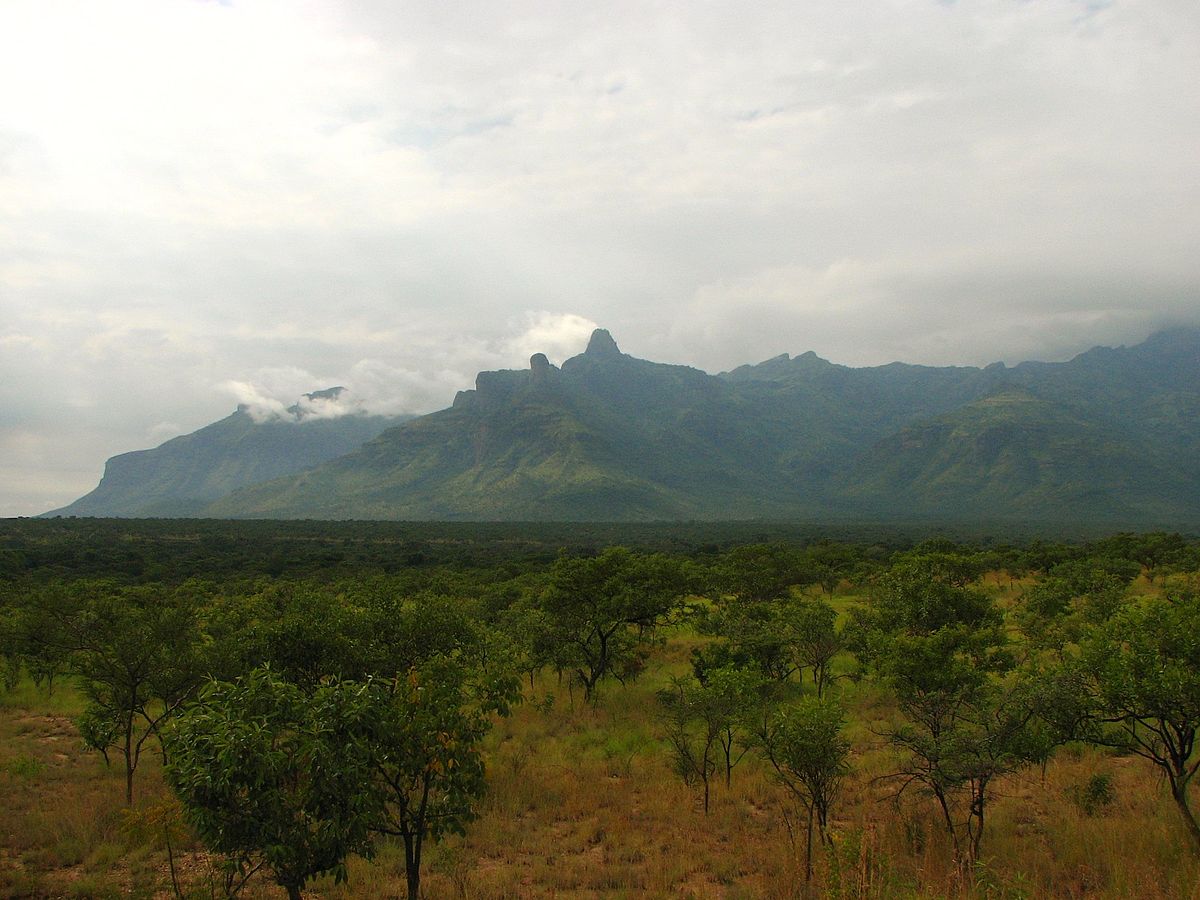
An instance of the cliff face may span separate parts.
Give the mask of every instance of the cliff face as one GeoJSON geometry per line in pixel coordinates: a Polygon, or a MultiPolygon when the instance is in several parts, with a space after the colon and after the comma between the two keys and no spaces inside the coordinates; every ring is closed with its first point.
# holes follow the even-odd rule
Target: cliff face
{"type": "MultiPolygon", "coordinates": [[[[358,447],[402,419],[375,416],[347,415],[328,419],[305,417],[300,408],[293,408],[291,418],[258,422],[241,406],[234,414],[194,432],[168,441],[156,448],[121,454],[108,460],[99,486],[68,506],[45,515],[137,517],[190,516],[199,514],[207,504],[239,488],[299,472],[342,455],[358,447]]],[[[309,401],[334,399],[336,389],[306,395],[309,401]]]]}

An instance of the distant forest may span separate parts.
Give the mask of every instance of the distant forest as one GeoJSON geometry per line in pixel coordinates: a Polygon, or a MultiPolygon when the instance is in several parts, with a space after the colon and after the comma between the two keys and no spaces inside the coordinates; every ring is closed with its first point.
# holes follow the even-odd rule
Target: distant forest
{"type": "Polygon", "coordinates": [[[879,558],[932,538],[946,538],[1012,554],[1088,555],[1091,541],[1102,547],[1124,538],[1106,538],[1102,526],[1053,527],[1042,524],[953,525],[913,523],[726,522],[662,523],[335,522],[311,520],[115,519],[89,518],[25,519],[0,520],[0,578],[113,577],[143,582],[264,575],[328,577],[439,566],[465,567],[550,562],[562,552],[583,555],[615,544],[702,559],[739,545],[781,542],[802,545],[832,541],[856,546],[859,553],[879,558]]]}

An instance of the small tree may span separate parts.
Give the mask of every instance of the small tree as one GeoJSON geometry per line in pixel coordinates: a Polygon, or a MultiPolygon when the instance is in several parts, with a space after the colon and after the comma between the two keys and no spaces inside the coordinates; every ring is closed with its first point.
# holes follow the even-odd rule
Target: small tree
{"type": "Polygon", "coordinates": [[[125,802],[132,805],[134,777],[145,748],[159,735],[161,727],[192,694],[203,680],[198,613],[193,598],[153,588],[119,588],[103,583],[82,584],[70,591],[46,591],[29,602],[41,605],[28,636],[32,654],[48,658],[67,653],[71,672],[76,676],[88,704],[79,722],[82,735],[89,746],[105,755],[115,746],[124,761],[126,779],[125,802]]]}
{"type": "Polygon", "coordinates": [[[831,664],[834,658],[845,646],[842,635],[836,626],[837,612],[825,601],[805,598],[788,602],[782,612],[783,622],[786,628],[787,642],[798,669],[807,668],[811,670],[818,697],[822,697],[832,678],[831,664]]]}
{"type": "Polygon", "coordinates": [[[814,820],[823,845],[831,843],[828,829],[829,815],[848,770],[849,745],[843,736],[844,712],[836,702],[810,696],[782,708],[766,720],[758,737],[764,753],[774,769],[778,781],[805,810],[807,815],[805,858],[806,881],[812,877],[812,843],[814,820]]]}
{"type": "Polygon", "coordinates": [[[622,547],[612,547],[595,557],[560,557],[551,570],[541,601],[547,632],[543,640],[563,648],[562,662],[573,667],[588,700],[593,700],[597,685],[606,677],[624,678],[637,673],[650,634],[678,609],[695,582],[686,563],[661,555],[637,555],[622,547]]]}
{"type": "Polygon", "coordinates": [[[704,687],[692,678],[673,678],[671,687],[659,692],[659,700],[662,710],[661,718],[675,773],[689,786],[698,782],[702,785],[704,813],[709,813],[711,780],[718,766],[717,748],[723,723],[704,687]]]}
{"type": "Polygon", "coordinates": [[[355,708],[361,687],[347,682],[332,682],[307,693],[263,667],[232,683],[212,682],[200,698],[180,715],[165,737],[169,753],[166,778],[184,806],[185,815],[207,846],[226,857],[229,893],[236,893],[255,872],[265,867],[292,900],[299,898],[307,881],[330,870],[339,881],[345,878],[345,860],[351,853],[371,854],[369,830],[375,805],[370,786],[370,758],[355,718],[347,713],[355,708]]]}
{"type": "Polygon", "coordinates": [[[753,746],[752,726],[769,690],[763,678],[753,670],[731,666],[726,666],[705,673],[702,683],[706,706],[711,710],[709,714],[717,727],[717,740],[722,752],[726,787],[731,785],[732,771],[753,746]]]}
{"type": "Polygon", "coordinates": [[[425,844],[448,834],[464,834],[466,826],[476,817],[475,804],[487,789],[481,743],[490,729],[492,713],[505,714],[518,693],[517,677],[503,672],[488,673],[454,658],[436,657],[392,680],[371,679],[356,696],[355,718],[363,738],[371,769],[370,790],[375,806],[370,827],[374,832],[401,837],[404,844],[407,888],[410,900],[419,898],[422,857],[425,844]]]}
{"type": "Polygon", "coordinates": [[[1164,775],[1195,852],[1200,852],[1200,827],[1190,801],[1189,788],[1200,767],[1196,736],[1200,727],[1200,596],[1188,593],[1170,599],[1148,598],[1142,604],[1125,607],[1107,622],[1097,625],[1085,636],[1078,668],[1097,725],[1090,738],[1097,743],[1123,747],[1155,764],[1164,775]]]}

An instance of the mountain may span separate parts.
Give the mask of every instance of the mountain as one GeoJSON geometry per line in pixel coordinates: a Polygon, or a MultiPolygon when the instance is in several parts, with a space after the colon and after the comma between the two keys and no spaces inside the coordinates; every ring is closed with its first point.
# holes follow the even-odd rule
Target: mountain
{"type": "Polygon", "coordinates": [[[135,517],[185,517],[199,514],[207,504],[241,487],[296,473],[343,455],[407,418],[349,414],[327,419],[310,411],[338,398],[343,389],[339,387],[304,395],[305,403],[288,408],[287,417],[257,421],[243,405],[227,417],[193,432],[170,440],[156,448],[125,453],[108,459],[100,483],[94,490],[65,507],[44,515],[135,517]]]}
{"type": "Polygon", "coordinates": [[[596,330],[586,351],[556,367],[536,353],[527,370],[479,373],[474,391],[461,391],[451,407],[388,429],[353,451],[298,474],[244,487],[203,507],[203,515],[232,517],[529,520],[638,520],[770,518],[832,518],[1060,521],[1101,520],[1118,525],[1200,525],[1200,330],[1175,328],[1134,347],[1096,348],[1067,362],[939,368],[901,364],[862,368],[835,365],[810,353],[779,357],[719,375],[641,360],[622,353],[607,331],[596,330]]]}
{"type": "Polygon", "coordinates": [[[1099,416],[1085,416],[1077,404],[1047,401],[1020,390],[997,392],[948,413],[907,426],[874,444],[841,480],[840,488],[861,509],[883,515],[888,509],[903,509],[915,516],[932,517],[969,510],[1028,520],[1105,520],[1114,522],[1189,521],[1200,507],[1196,473],[1174,463],[1154,442],[1099,416]]]}
{"type": "MultiPolygon", "coordinates": [[[[771,467],[755,465],[762,439],[736,390],[724,381],[692,368],[647,362],[622,354],[608,332],[598,329],[585,352],[556,367],[536,353],[528,370],[480,373],[475,390],[460,392],[451,407],[391,429],[353,453],[295,477],[245,489],[210,506],[205,513],[216,516],[325,517],[338,518],[577,520],[711,518],[717,503],[729,518],[755,516],[775,474],[771,467]]],[[[789,506],[779,503],[773,510],[782,514],[789,506]]]]}

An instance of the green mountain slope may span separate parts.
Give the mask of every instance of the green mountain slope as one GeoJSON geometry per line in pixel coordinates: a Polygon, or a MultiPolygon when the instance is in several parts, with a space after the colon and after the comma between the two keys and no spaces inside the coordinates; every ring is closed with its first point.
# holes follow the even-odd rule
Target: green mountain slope
{"type": "Polygon", "coordinates": [[[1066,363],[937,368],[897,364],[859,369],[835,365],[811,354],[773,359],[714,377],[692,368],[653,363],[623,355],[606,331],[597,330],[586,352],[554,368],[538,353],[527,370],[480,373],[475,390],[460,392],[452,407],[386,431],[359,450],[298,475],[244,488],[205,507],[204,514],[220,516],[410,519],[607,520],[937,516],[948,519],[1102,519],[1131,524],[1200,524],[1200,332],[1179,328],[1131,348],[1097,348],[1066,363]]]}
{"type": "Polygon", "coordinates": [[[1196,480],[1166,458],[1152,442],[1140,437],[1134,429],[1117,427],[1097,417],[1085,417],[1070,405],[1043,400],[1015,389],[991,395],[945,415],[910,425],[876,443],[840,481],[840,489],[865,512],[879,513],[900,507],[913,515],[958,519],[967,516],[1032,520],[1096,519],[1136,522],[1156,518],[1185,522],[1200,506],[1196,480]]]}
{"type": "MultiPolygon", "coordinates": [[[[562,520],[712,518],[718,508],[735,518],[756,515],[777,474],[746,404],[728,384],[699,370],[638,360],[621,353],[607,332],[597,331],[586,352],[556,368],[536,354],[529,370],[480,373],[475,391],[460,392],[453,406],[386,432],[356,452],[294,478],[246,489],[209,506],[206,514],[298,517],[452,519],[558,519],[562,520]]],[[[796,506],[793,502],[772,501],[770,510],[779,515],[796,506]]]]}
{"type": "MultiPolygon", "coordinates": [[[[299,472],[353,450],[403,419],[349,414],[335,418],[305,418],[297,406],[291,409],[289,418],[258,422],[241,406],[232,415],[196,431],[170,440],[156,448],[120,454],[108,460],[100,484],[90,493],[63,508],[44,515],[135,517],[173,517],[197,515],[205,505],[241,487],[299,472]]],[[[306,395],[309,400],[334,398],[341,388],[306,395]]]]}

